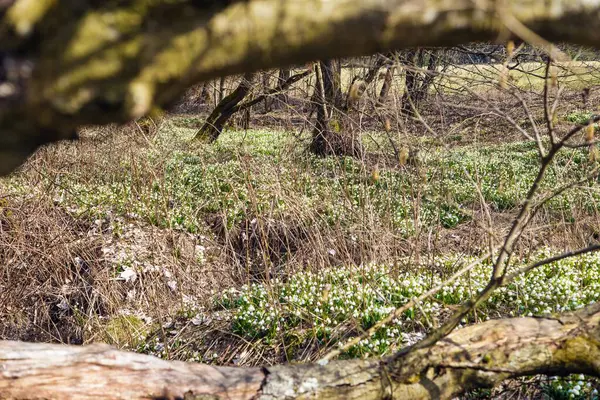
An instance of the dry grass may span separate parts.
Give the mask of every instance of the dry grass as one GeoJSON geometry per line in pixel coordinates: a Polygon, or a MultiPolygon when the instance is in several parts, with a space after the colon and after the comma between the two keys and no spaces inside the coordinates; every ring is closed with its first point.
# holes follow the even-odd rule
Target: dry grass
{"type": "MultiPolygon", "coordinates": [[[[279,134],[276,146],[266,133],[256,133],[252,140],[230,135],[212,153],[203,148],[190,150],[187,146],[188,131],[176,127],[169,119],[159,122],[155,131],[144,132],[137,126],[86,131],[81,142],[59,144],[40,151],[17,176],[3,183],[6,191],[1,210],[2,269],[1,334],[4,338],[82,343],[105,340],[123,347],[142,347],[149,332],[162,337],[173,332],[173,340],[184,334],[184,328],[193,328],[189,318],[213,308],[214,293],[246,283],[290,276],[301,271],[374,262],[401,263],[404,269],[414,263],[429,262],[435,254],[447,253],[474,254],[488,245],[480,240],[491,233],[498,238],[505,234],[515,213],[510,209],[491,212],[491,229],[483,205],[476,201],[470,208],[471,218],[454,226],[419,223],[414,230],[404,232],[388,211],[396,203],[379,203],[397,198],[399,186],[384,182],[397,176],[405,176],[411,208],[420,209],[420,194],[431,190],[416,168],[400,168],[380,154],[358,162],[312,159],[301,152],[290,151],[296,138],[279,134]],[[204,198],[192,196],[191,201],[195,215],[190,226],[169,218],[181,197],[173,197],[168,160],[179,157],[181,151],[208,165],[237,165],[232,175],[219,175],[218,185],[231,185],[222,195],[226,199],[246,187],[241,217],[232,219],[236,205],[225,202],[220,209],[203,209],[204,198]],[[128,186],[123,198],[106,196],[96,192],[105,186],[128,186]],[[307,199],[306,185],[313,191],[324,190],[316,203],[307,199]],[[157,186],[160,202],[152,203],[147,195],[157,186]],[[377,167],[384,176],[380,182],[372,182],[372,172],[377,167]],[[332,207],[340,207],[341,218],[332,220],[332,207]],[[139,203],[154,204],[140,214],[139,203]],[[342,184],[335,192],[331,186],[335,181],[342,184]],[[125,279],[130,271],[135,272],[135,279],[125,279]]],[[[518,248],[521,256],[541,247],[566,248],[581,246],[595,234],[596,216],[583,210],[559,211],[550,209],[541,214],[518,248]]],[[[228,319],[224,316],[221,324],[216,319],[199,331],[192,329],[192,338],[200,334],[202,346],[181,346],[185,354],[198,351],[210,359],[216,347],[222,363],[243,353],[247,360],[280,359],[281,355],[254,354],[254,346],[226,332],[228,319]]],[[[428,166],[433,183],[444,170],[434,162],[428,166]]],[[[176,349],[169,357],[184,358],[176,349]]],[[[407,221],[414,225],[417,217],[408,216],[407,221]]],[[[179,168],[177,175],[190,173],[179,168]]]]}
{"type": "MultiPolygon", "coordinates": [[[[521,126],[531,130],[533,123],[543,129],[543,97],[535,81],[524,93],[525,75],[515,77],[513,87],[530,106],[533,122],[512,93],[499,90],[494,83],[497,65],[445,71],[447,80],[421,109],[421,120],[398,114],[400,78],[384,110],[375,110],[369,97],[347,115],[369,152],[363,159],[315,158],[305,152],[311,126],[305,115],[311,79],[292,92],[292,106],[254,117],[253,126],[277,126],[284,129],[227,132],[214,146],[190,145],[189,140],[202,119],[196,115],[170,115],[162,119],[141,121],[124,127],[86,128],[79,142],[54,145],[41,150],[16,176],[0,181],[0,338],[71,343],[105,342],[142,351],[156,352],[169,359],[191,359],[221,364],[252,365],[295,360],[311,360],[328,348],[315,336],[298,338],[291,353],[262,339],[251,340],[231,332],[232,311],[215,307],[215,297],[226,289],[260,281],[268,287],[274,278],[285,280],[299,272],[373,263],[392,265],[395,271],[409,271],[417,264],[431,265],[442,254],[474,255],[488,247],[491,236],[497,244],[509,228],[523,191],[501,190],[487,159],[492,158],[507,171],[506,187],[518,185],[536,165],[529,162],[533,149],[506,120],[508,114],[521,126]],[[419,148],[424,161],[400,166],[394,147],[419,148]],[[380,112],[393,119],[392,132],[380,132],[380,112]],[[475,94],[468,90],[481,80],[491,89],[475,94]],[[484,201],[474,195],[477,185],[491,189],[484,201]],[[473,183],[462,172],[462,163],[473,166],[473,183]]],[[[598,239],[597,188],[578,188],[579,195],[543,209],[521,241],[516,256],[525,258],[541,247],[560,249],[580,247],[598,239]]],[[[588,113],[577,90],[567,90],[557,112],[559,133],[572,125],[567,116],[588,113]]],[[[574,151],[562,160],[554,180],[558,182],[587,167],[586,156],[574,151]]],[[[531,74],[539,74],[539,65],[526,66],[531,74]]],[[[598,100],[598,92],[592,91],[590,105],[598,100]]],[[[181,108],[197,107],[194,98],[181,108]]]]}
{"type": "MultiPolygon", "coordinates": [[[[180,230],[155,227],[131,215],[111,213],[101,217],[79,207],[62,203],[61,195],[70,191],[63,182],[68,175],[76,173],[83,183],[93,185],[102,181],[119,181],[125,168],[139,181],[152,182],[160,171],[160,164],[151,169],[142,164],[150,160],[135,157],[147,150],[148,142],[130,132],[137,127],[132,126],[122,129],[94,130],[84,134],[83,140],[76,144],[65,143],[43,149],[28,164],[16,179],[7,182],[5,194],[0,199],[0,261],[2,277],[0,281],[0,338],[71,343],[106,341],[128,345],[128,340],[114,335],[132,336],[125,325],[115,332],[113,320],[127,315],[153,326],[207,300],[215,291],[233,285],[232,275],[217,253],[208,266],[198,258],[197,250],[201,245],[210,250],[212,246],[208,238],[180,230]],[[124,280],[121,275],[129,267],[138,270],[135,279],[124,280]],[[123,160],[134,160],[135,164],[124,166],[123,160]]],[[[137,329],[134,322],[130,328],[137,329]]]]}
{"type": "Polygon", "coordinates": [[[0,336],[25,340],[58,341],[68,343],[82,343],[87,326],[88,317],[107,311],[108,304],[95,289],[96,283],[105,274],[98,262],[100,246],[96,239],[87,235],[91,227],[85,221],[77,220],[52,204],[51,199],[5,197],[0,211],[0,223],[2,232],[0,236],[0,257],[2,261],[0,287],[0,336]]]}

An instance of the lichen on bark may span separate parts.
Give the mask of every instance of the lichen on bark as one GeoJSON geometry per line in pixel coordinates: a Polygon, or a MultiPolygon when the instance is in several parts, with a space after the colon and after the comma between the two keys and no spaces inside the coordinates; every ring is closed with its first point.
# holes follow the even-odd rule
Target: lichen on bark
{"type": "Polygon", "coordinates": [[[321,59],[364,55],[401,47],[454,45],[475,40],[494,40],[505,27],[501,16],[509,15],[542,36],[589,45],[600,46],[600,5],[586,0],[556,0],[549,9],[544,0],[506,0],[501,14],[493,1],[473,2],[469,0],[299,0],[291,1],[269,0],[210,1],[182,0],[17,0],[0,11],[0,57],[3,64],[29,65],[15,79],[0,83],[14,85],[15,91],[0,100],[0,174],[7,174],[40,144],[71,137],[78,126],[128,121],[172,101],[193,83],[224,75],[251,72],[263,68],[281,67],[321,59]]]}

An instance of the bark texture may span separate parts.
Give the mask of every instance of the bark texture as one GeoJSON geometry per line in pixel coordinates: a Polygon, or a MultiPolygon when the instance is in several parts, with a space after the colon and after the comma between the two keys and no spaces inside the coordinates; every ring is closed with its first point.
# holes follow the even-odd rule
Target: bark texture
{"type": "Polygon", "coordinates": [[[372,54],[398,48],[454,45],[480,40],[494,40],[510,26],[514,27],[516,19],[546,39],[600,47],[600,3],[588,0],[554,0],[550,7],[546,0],[475,1],[469,0],[303,0],[288,1],[272,0],[217,1],[177,0],[123,0],[119,1],[69,0],[10,0],[0,4],[0,174],[9,173],[41,144],[74,137],[79,125],[124,122],[145,115],[156,105],[167,105],[194,83],[226,75],[237,74],[317,60],[372,54]]]}
{"type": "Polygon", "coordinates": [[[435,76],[435,72],[437,67],[437,58],[435,51],[420,48],[409,51],[402,57],[405,71],[405,83],[401,103],[401,111],[406,114],[412,114],[418,110],[420,104],[427,98],[429,90],[435,76]],[[429,53],[429,57],[426,62],[426,53],[429,53]]]}
{"type": "Polygon", "coordinates": [[[312,101],[316,109],[316,117],[310,147],[311,153],[321,156],[332,155],[362,157],[364,152],[360,138],[349,128],[341,99],[340,80],[341,75],[338,69],[339,63],[335,63],[330,60],[320,61],[317,69],[316,80],[312,101]]]}
{"type": "MultiPolygon", "coordinates": [[[[313,71],[307,70],[306,71],[293,75],[288,75],[285,81],[279,81],[276,87],[268,90],[267,92],[260,95],[251,100],[240,104],[233,108],[233,112],[236,112],[248,109],[262,101],[265,101],[271,97],[283,96],[287,96],[285,92],[293,85],[299,81],[310,75],[313,71]]],[[[280,80],[281,78],[282,74],[280,74],[280,80]]]]}
{"type": "Polygon", "coordinates": [[[228,96],[223,99],[214,109],[196,135],[195,139],[209,142],[213,142],[218,139],[225,125],[234,114],[240,111],[249,111],[251,107],[263,101],[267,102],[271,96],[280,95],[285,95],[284,91],[290,88],[292,85],[310,74],[310,71],[306,71],[289,77],[284,82],[279,82],[276,87],[268,90],[255,98],[242,103],[251,91],[254,80],[256,74],[252,73],[245,74],[237,88],[228,96]]]}
{"type": "Polygon", "coordinates": [[[248,95],[252,88],[256,73],[246,73],[242,78],[238,86],[232,93],[222,99],[208,117],[196,135],[194,139],[209,142],[214,142],[220,135],[225,125],[231,117],[237,111],[237,107],[242,100],[248,95]]]}
{"type": "Polygon", "coordinates": [[[118,351],[104,345],[80,347],[45,344],[28,344],[6,341],[0,343],[0,399],[197,399],[260,399],[265,400],[290,399],[449,399],[471,388],[490,387],[507,378],[535,374],[553,374],[584,373],[600,377],[600,305],[593,305],[576,313],[546,318],[524,318],[490,321],[456,331],[433,347],[412,352],[403,357],[380,360],[356,360],[332,362],[326,365],[286,365],[271,367],[242,369],[163,361],[150,356],[118,351]]]}
{"type": "MultiPolygon", "coordinates": [[[[280,92],[284,91],[283,86],[291,76],[291,68],[281,68],[279,72],[279,76],[278,76],[276,89],[280,92]]],[[[289,99],[288,95],[285,93],[280,93],[276,95],[273,102],[271,102],[271,106],[279,109],[283,109],[288,105],[289,99]]]]}

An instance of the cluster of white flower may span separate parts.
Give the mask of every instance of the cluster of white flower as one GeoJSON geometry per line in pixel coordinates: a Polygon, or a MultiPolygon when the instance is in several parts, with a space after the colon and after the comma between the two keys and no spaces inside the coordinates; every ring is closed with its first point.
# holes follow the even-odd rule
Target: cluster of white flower
{"type": "Polygon", "coordinates": [[[599,384],[597,380],[592,380],[581,373],[580,375],[573,375],[566,377],[552,377],[550,383],[545,386],[546,397],[551,398],[564,398],[578,400],[588,400],[586,399],[596,400],[600,399],[598,390],[599,384]]]}
{"type": "MultiPolygon", "coordinates": [[[[455,257],[441,257],[436,262],[437,268],[422,266],[403,272],[381,265],[368,265],[330,269],[317,273],[307,272],[294,275],[286,281],[274,280],[267,284],[254,284],[227,291],[219,299],[220,303],[234,312],[233,328],[236,332],[251,338],[275,339],[283,334],[314,336],[329,342],[371,327],[380,321],[396,308],[421,295],[433,287],[442,284],[446,276],[438,271],[452,272],[459,266],[471,262],[471,258],[460,260],[455,257]]],[[[577,309],[600,299],[600,254],[588,254],[552,263],[538,268],[500,289],[478,310],[479,320],[509,315],[516,316],[540,315],[577,309]]],[[[434,296],[407,310],[402,317],[383,327],[372,337],[364,340],[349,352],[355,356],[382,354],[406,343],[408,334],[425,332],[449,313],[445,305],[459,304],[470,298],[485,287],[490,277],[491,265],[483,264],[446,286],[434,296]]],[[[541,252],[534,259],[542,259],[548,252],[541,252]]]]}

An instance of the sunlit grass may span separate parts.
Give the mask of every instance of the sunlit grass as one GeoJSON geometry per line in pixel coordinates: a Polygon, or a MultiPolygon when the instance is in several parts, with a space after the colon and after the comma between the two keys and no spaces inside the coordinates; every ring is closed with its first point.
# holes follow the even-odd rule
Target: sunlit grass
{"type": "MultiPolygon", "coordinates": [[[[119,215],[131,215],[155,225],[199,232],[205,228],[204,215],[225,215],[229,227],[260,214],[283,218],[292,212],[295,216],[316,215],[326,224],[346,226],[362,223],[360,210],[367,210],[372,217],[410,237],[417,225],[452,228],[472,218],[473,210],[480,202],[477,187],[481,191],[484,201],[497,211],[512,210],[520,204],[534,179],[540,160],[533,142],[483,146],[468,146],[451,150],[433,148],[420,154],[420,166],[389,166],[380,168],[378,181],[370,180],[373,167],[351,158],[318,158],[299,150],[291,151],[296,140],[293,135],[281,131],[257,130],[224,133],[215,145],[168,150],[173,142],[186,143],[192,134],[190,130],[168,127],[155,140],[155,146],[135,157],[123,156],[115,173],[99,176],[92,180],[75,170],[68,175],[46,176],[48,187],[54,187],[56,203],[100,218],[108,212],[119,215]],[[155,171],[151,179],[136,175],[161,159],[162,169],[155,171]]],[[[542,185],[542,191],[552,189],[563,183],[584,177],[594,165],[588,163],[587,149],[561,151],[542,185]]],[[[559,196],[548,203],[547,210],[560,213],[569,218],[575,208],[595,212],[600,201],[596,183],[591,182],[559,196]]],[[[4,185],[18,191],[20,181],[16,178],[4,185]]]]}

